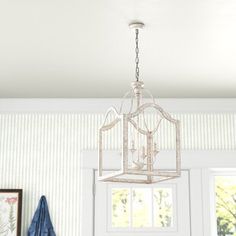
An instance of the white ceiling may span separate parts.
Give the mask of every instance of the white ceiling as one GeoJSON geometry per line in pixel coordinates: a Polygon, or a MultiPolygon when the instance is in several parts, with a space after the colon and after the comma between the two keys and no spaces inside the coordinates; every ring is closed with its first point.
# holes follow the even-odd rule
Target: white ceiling
{"type": "Polygon", "coordinates": [[[140,36],[141,57],[140,62],[141,78],[156,97],[236,97],[236,0],[230,0],[19,0],[0,0],[0,97],[121,97],[129,88],[129,84],[134,78],[134,35],[127,26],[129,22],[136,19],[143,21],[146,25],[140,36]]]}

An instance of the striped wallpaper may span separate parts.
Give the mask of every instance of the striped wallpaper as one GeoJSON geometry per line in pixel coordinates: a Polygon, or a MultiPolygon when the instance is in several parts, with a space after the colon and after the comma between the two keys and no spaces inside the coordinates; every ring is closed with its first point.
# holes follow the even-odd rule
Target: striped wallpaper
{"type": "MultiPolygon", "coordinates": [[[[102,122],[103,114],[58,113],[30,113],[26,114],[20,113],[0,113],[0,188],[23,188],[24,192],[23,209],[23,220],[22,235],[26,235],[27,229],[29,225],[33,214],[37,206],[39,198],[43,193],[47,197],[53,223],[58,236],[79,236],[79,174],[80,150],[93,150],[97,148],[97,132],[98,128],[102,122]]],[[[207,150],[236,150],[236,114],[230,113],[228,114],[174,114],[175,117],[181,120],[182,124],[182,148],[192,150],[196,149],[207,150]]],[[[113,133],[113,136],[107,148],[111,149],[116,147],[116,141],[119,134],[113,133]]],[[[169,149],[173,148],[173,143],[166,139],[161,144],[162,149],[169,149]]]]}

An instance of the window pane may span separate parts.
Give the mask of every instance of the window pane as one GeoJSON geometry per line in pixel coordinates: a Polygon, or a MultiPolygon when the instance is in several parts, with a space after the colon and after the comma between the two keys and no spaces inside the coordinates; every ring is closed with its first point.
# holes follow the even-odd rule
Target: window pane
{"type": "Polygon", "coordinates": [[[112,196],[111,202],[112,204],[112,228],[127,228],[131,229],[134,228],[138,229],[147,228],[160,228],[162,229],[170,227],[174,227],[174,215],[173,188],[169,187],[148,188],[146,187],[128,187],[130,188],[122,187],[112,188],[111,192],[112,196]]]}
{"type": "Polygon", "coordinates": [[[154,191],[153,202],[154,200],[154,226],[163,228],[166,227],[172,227],[173,225],[173,202],[172,189],[170,188],[155,188],[154,191]]]}
{"type": "Polygon", "coordinates": [[[235,236],[236,234],[236,176],[216,176],[215,179],[216,204],[217,228],[218,236],[226,236],[230,235],[235,236]]]}
{"type": "Polygon", "coordinates": [[[128,188],[112,188],[112,227],[129,227],[130,225],[130,189],[128,188]]]}
{"type": "Polygon", "coordinates": [[[132,226],[136,228],[149,227],[153,226],[152,225],[152,193],[151,188],[133,188],[132,191],[132,208],[133,212],[132,217],[132,226]]]}

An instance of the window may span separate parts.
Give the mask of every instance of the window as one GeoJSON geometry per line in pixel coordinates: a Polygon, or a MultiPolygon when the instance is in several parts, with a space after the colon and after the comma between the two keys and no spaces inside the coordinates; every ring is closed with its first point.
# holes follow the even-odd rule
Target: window
{"type": "Polygon", "coordinates": [[[214,176],[215,199],[215,212],[216,216],[217,234],[219,236],[236,236],[236,175],[224,174],[219,174],[219,173],[214,176]]]}
{"type": "Polygon", "coordinates": [[[162,183],[147,185],[138,184],[108,183],[106,184],[96,180],[96,184],[93,188],[95,193],[94,197],[95,215],[91,214],[94,219],[94,231],[93,235],[98,236],[132,236],[136,235],[155,236],[187,236],[191,235],[190,231],[189,190],[189,176],[188,171],[182,171],[181,178],[174,179],[162,183]]]}
{"type": "Polygon", "coordinates": [[[131,229],[133,230],[148,229],[163,230],[161,231],[167,230],[169,231],[175,227],[175,207],[176,201],[175,197],[176,193],[176,187],[174,184],[164,185],[159,184],[158,187],[137,186],[133,187],[122,186],[116,187],[118,185],[111,185],[108,192],[108,202],[109,206],[106,208],[109,209],[108,215],[110,215],[111,222],[109,222],[109,229],[112,230],[122,230],[122,231],[131,229]]]}

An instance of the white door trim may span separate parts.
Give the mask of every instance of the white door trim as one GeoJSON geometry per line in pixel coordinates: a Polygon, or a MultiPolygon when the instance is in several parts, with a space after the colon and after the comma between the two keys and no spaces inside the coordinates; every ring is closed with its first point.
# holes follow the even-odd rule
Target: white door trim
{"type": "Polygon", "coordinates": [[[94,170],[92,169],[83,169],[81,170],[80,191],[80,225],[79,223],[80,231],[80,235],[83,236],[93,236],[94,234],[94,217],[95,213],[94,194],[95,189],[94,188],[94,170]]]}

